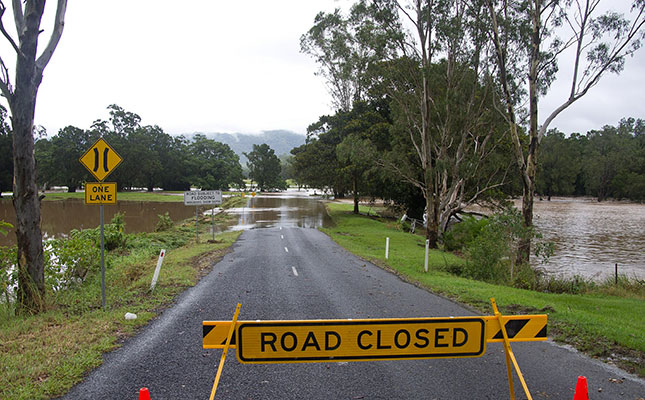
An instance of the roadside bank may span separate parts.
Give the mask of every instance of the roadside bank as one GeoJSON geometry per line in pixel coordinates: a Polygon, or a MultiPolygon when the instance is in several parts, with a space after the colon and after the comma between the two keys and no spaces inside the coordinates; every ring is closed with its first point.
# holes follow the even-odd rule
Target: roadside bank
{"type": "Polygon", "coordinates": [[[632,292],[606,291],[601,288],[582,294],[561,294],[537,292],[458,277],[446,272],[450,266],[463,261],[453,254],[436,250],[429,253],[429,272],[424,273],[424,237],[403,232],[395,221],[352,214],[352,205],[333,203],[328,203],[329,212],[335,223],[334,227],[321,229],[337,243],[358,256],[392,271],[408,281],[475,308],[485,314],[492,314],[489,298],[494,297],[503,313],[545,313],[549,315],[548,336],[559,342],[569,344],[591,356],[605,360],[641,377],[645,377],[645,320],[640,316],[645,315],[645,297],[632,292]],[[389,259],[385,258],[386,237],[390,238],[389,259]]]}
{"type": "MultiPolygon", "coordinates": [[[[199,278],[209,271],[214,263],[226,254],[241,232],[227,232],[216,235],[214,241],[210,235],[211,218],[209,214],[200,219],[200,243],[195,242],[195,218],[175,224],[167,224],[157,232],[118,235],[119,229],[114,230],[118,245],[106,254],[107,311],[101,309],[100,274],[93,262],[82,282],[70,283],[63,289],[50,289],[47,294],[48,310],[35,316],[14,316],[12,307],[0,302],[0,399],[47,399],[64,394],[90,371],[102,363],[102,354],[113,350],[172,303],[175,297],[198,282],[199,278]],[[161,248],[167,251],[156,288],[150,291],[151,281],[161,248]],[[126,313],[136,314],[137,318],[128,320],[124,318],[126,313]]],[[[238,207],[247,201],[239,196],[225,200],[224,208],[238,207]]],[[[217,225],[238,217],[222,213],[215,216],[217,225]]],[[[93,230],[80,231],[78,240],[92,240],[93,230]]],[[[67,246],[66,249],[74,254],[74,246],[67,246]]],[[[82,263],[80,258],[75,258],[78,265],[82,263]]],[[[112,228],[107,224],[106,233],[112,228]]],[[[160,223],[165,219],[160,215],[160,223]]]]}

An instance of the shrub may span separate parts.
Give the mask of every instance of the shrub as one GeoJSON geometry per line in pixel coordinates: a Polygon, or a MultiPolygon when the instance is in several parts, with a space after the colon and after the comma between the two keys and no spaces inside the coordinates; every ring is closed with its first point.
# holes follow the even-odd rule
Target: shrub
{"type": "MultiPolygon", "coordinates": [[[[124,214],[120,213],[115,214],[110,223],[104,225],[104,244],[105,250],[109,251],[121,248],[125,249],[127,244],[128,237],[124,232],[125,223],[124,222],[124,214]]],[[[100,227],[82,230],[72,230],[70,234],[71,238],[85,239],[91,241],[98,248],[100,248],[100,227]]]]}
{"type": "Polygon", "coordinates": [[[155,230],[155,232],[160,232],[169,230],[175,225],[170,217],[168,212],[166,212],[166,213],[162,215],[158,215],[159,220],[156,225],[155,230]]]}
{"type": "Polygon", "coordinates": [[[448,231],[444,233],[442,238],[445,250],[448,251],[454,251],[462,249],[474,240],[489,223],[488,219],[484,218],[480,219],[467,215],[462,220],[462,221],[452,226],[448,231]]]}

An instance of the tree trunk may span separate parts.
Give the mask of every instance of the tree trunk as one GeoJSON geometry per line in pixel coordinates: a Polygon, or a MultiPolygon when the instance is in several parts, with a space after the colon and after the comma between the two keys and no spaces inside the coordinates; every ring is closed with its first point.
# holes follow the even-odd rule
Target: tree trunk
{"type": "MultiPolygon", "coordinates": [[[[539,144],[538,109],[538,98],[539,94],[537,85],[539,72],[540,28],[540,10],[542,9],[540,0],[533,0],[531,12],[532,27],[529,80],[529,141],[528,152],[524,171],[521,171],[523,175],[523,187],[522,210],[525,228],[529,228],[533,226],[533,211],[534,195],[538,161],[537,160],[539,144]]],[[[527,264],[530,258],[531,238],[527,236],[520,241],[516,260],[518,264],[527,264]]]]}
{"type": "Polygon", "coordinates": [[[42,239],[40,224],[40,203],[36,181],[34,150],[33,126],[36,92],[41,79],[25,73],[24,69],[19,68],[17,78],[31,81],[31,85],[17,85],[13,100],[12,109],[13,141],[14,149],[14,205],[16,213],[16,227],[19,283],[17,294],[17,313],[35,313],[43,310],[45,293],[44,278],[44,265],[42,239]]]}
{"type": "Polygon", "coordinates": [[[20,34],[20,52],[17,57],[15,90],[9,101],[12,116],[14,167],[14,206],[16,213],[16,225],[18,269],[17,312],[21,314],[43,311],[45,290],[44,279],[44,264],[42,238],[40,223],[41,218],[35,166],[33,128],[37,92],[42,79],[42,71],[37,64],[36,57],[38,38],[40,31],[40,22],[44,9],[44,1],[26,3],[23,28],[20,34]]]}

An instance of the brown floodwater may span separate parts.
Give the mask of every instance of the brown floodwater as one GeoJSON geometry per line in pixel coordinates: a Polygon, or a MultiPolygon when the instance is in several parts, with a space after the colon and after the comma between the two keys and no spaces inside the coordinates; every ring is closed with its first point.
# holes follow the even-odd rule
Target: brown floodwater
{"type": "MultiPolygon", "coordinates": [[[[594,279],[602,279],[613,276],[616,263],[620,274],[645,280],[645,205],[619,202],[598,202],[594,199],[554,198],[550,201],[535,201],[534,222],[544,237],[555,244],[555,253],[543,267],[549,273],[567,276],[579,275],[594,279]]],[[[216,231],[231,229],[238,230],[280,226],[314,228],[331,226],[332,222],[326,211],[323,203],[305,191],[290,191],[284,193],[259,195],[248,200],[246,207],[232,209],[228,211],[238,216],[237,224],[216,227],[216,231]]],[[[42,221],[43,230],[47,236],[59,236],[67,234],[73,229],[97,227],[99,223],[99,210],[97,206],[84,205],[83,200],[70,199],[65,201],[43,202],[42,221]]],[[[115,206],[105,206],[105,222],[109,222],[115,212],[125,212],[126,232],[152,231],[157,223],[159,214],[167,212],[174,221],[180,220],[194,216],[195,208],[186,206],[182,203],[121,201],[115,206]]],[[[0,203],[0,219],[12,223],[16,222],[10,199],[2,199],[0,203]]],[[[13,244],[16,235],[11,231],[7,236],[0,236],[0,245],[13,244]]]]}
{"type": "MultiPolygon", "coordinates": [[[[104,205],[104,223],[109,223],[114,215],[118,212],[124,213],[125,231],[130,233],[135,232],[152,232],[159,220],[158,216],[167,212],[173,221],[178,221],[195,215],[195,207],[185,205],[181,202],[150,202],[120,201],[115,205],[104,205]]],[[[59,201],[43,201],[41,205],[42,222],[41,226],[43,233],[46,237],[58,237],[67,235],[73,229],[95,228],[100,225],[99,206],[95,205],[86,205],[82,199],[68,199],[59,201]]],[[[15,212],[10,199],[4,198],[0,202],[0,219],[15,225],[15,212]]],[[[12,229],[6,236],[0,235],[0,245],[8,245],[15,244],[15,234],[12,229]]]]}
{"type": "Polygon", "coordinates": [[[229,212],[239,215],[239,223],[231,228],[234,230],[274,227],[295,227],[314,228],[331,226],[332,222],[323,204],[318,197],[308,196],[308,192],[287,191],[282,193],[261,195],[250,198],[246,207],[230,209],[229,212]]]}
{"type": "Polygon", "coordinates": [[[547,240],[552,241],[555,246],[555,253],[544,267],[547,272],[568,276],[579,275],[597,280],[613,276],[616,263],[620,274],[645,280],[645,205],[625,202],[599,202],[591,198],[554,198],[550,201],[534,201],[534,223],[547,240]]]}

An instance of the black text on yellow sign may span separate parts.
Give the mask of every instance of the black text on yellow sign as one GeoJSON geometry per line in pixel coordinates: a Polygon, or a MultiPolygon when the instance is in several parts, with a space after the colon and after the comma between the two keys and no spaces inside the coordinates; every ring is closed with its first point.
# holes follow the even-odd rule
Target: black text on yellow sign
{"type": "Polygon", "coordinates": [[[99,138],[80,158],[79,160],[98,181],[103,181],[122,161],[122,159],[103,138],[99,138]]]}
{"type": "Polygon", "coordinates": [[[485,333],[486,327],[483,319],[475,317],[454,318],[351,320],[329,320],[254,322],[244,322],[237,328],[237,356],[241,363],[261,363],[359,361],[467,357],[477,357],[483,355],[486,349],[485,333]]]}
{"type": "Polygon", "coordinates": [[[87,182],[85,185],[85,204],[116,204],[117,198],[117,184],[114,182],[103,182],[99,183],[93,182],[87,182]]]}

